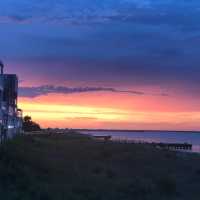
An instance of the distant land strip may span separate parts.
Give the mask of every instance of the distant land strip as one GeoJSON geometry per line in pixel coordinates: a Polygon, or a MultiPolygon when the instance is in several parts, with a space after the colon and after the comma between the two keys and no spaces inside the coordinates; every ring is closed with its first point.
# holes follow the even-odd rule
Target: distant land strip
{"type": "Polygon", "coordinates": [[[90,132],[94,131],[105,132],[170,132],[183,133],[181,132],[188,133],[200,133],[200,129],[199,131],[195,130],[196,131],[188,130],[182,130],[184,131],[180,130],[130,130],[124,129],[126,130],[120,129],[70,129],[72,130],[81,132],[79,131],[86,131],[90,132]]]}

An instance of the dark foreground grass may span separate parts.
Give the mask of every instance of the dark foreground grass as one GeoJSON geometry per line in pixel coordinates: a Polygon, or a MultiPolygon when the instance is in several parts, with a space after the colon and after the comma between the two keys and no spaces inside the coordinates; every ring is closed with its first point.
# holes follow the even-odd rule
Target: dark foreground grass
{"type": "Polygon", "coordinates": [[[200,199],[200,155],[184,154],[155,149],[148,145],[144,145],[109,143],[98,142],[86,137],[74,134],[67,134],[65,135],[32,135],[19,137],[13,140],[8,142],[0,147],[0,199],[7,200],[80,200],[144,200],[161,200],[176,199],[185,200],[200,199]]]}

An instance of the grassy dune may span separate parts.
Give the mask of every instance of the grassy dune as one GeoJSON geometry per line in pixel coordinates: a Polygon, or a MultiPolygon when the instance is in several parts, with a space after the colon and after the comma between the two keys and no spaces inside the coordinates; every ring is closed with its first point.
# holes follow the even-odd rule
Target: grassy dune
{"type": "Polygon", "coordinates": [[[184,154],[155,149],[147,145],[125,144],[97,142],[88,137],[69,133],[65,135],[34,135],[22,136],[8,142],[0,147],[0,189],[1,199],[5,200],[9,199],[26,200],[122,200],[135,200],[177,199],[184,200],[200,199],[200,155],[184,154]]]}

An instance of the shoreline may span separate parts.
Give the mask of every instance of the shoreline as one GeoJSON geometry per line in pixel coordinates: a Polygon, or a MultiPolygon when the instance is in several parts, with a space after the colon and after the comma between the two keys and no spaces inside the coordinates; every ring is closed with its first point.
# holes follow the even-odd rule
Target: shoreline
{"type": "Polygon", "coordinates": [[[91,132],[85,133],[84,133],[80,131],[70,129],[66,130],[62,130],[62,129],[59,130],[55,129],[57,130],[51,129],[53,130],[44,130],[26,133],[26,134],[31,135],[31,134],[35,135],[46,134],[53,134],[51,135],[60,134],[70,134],[68,133],[77,134],[83,136],[83,137],[88,136],[97,140],[102,141],[107,141],[119,143],[130,144],[140,144],[152,146],[163,147],[163,149],[168,149],[172,151],[174,151],[177,145],[177,149],[175,151],[190,153],[193,153],[200,154],[200,150],[196,151],[193,148],[193,147],[200,146],[189,142],[168,142],[162,141],[164,142],[159,141],[159,142],[150,141],[143,139],[128,138],[122,137],[117,138],[114,136],[107,134],[109,135],[103,135],[97,134],[99,135],[93,135],[89,133],[91,132]],[[189,148],[184,150],[184,146],[186,146],[189,148]],[[187,149],[191,148],[190,150],[187,149]],[[171,149],[170,147],[171,145],[171,149]]]}

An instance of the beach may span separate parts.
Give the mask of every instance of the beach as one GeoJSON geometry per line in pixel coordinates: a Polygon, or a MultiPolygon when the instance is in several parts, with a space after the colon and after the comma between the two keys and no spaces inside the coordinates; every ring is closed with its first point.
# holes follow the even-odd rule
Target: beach
{"type": "Polygon", "coordinates": [[[117,200],[132,199],[167,199],[188,199],[199,199],[200,195],[199,187],[200,181],[200,158],[199,154],[193,154],[183,153],[154,148],[150,145],[146,144],[126,144],[108,141],[99,141],[89,136],[80,134],[71,131],[67,131],[63,134],[50,133],[27,135],[21,136],[7,142],[0,147],[0,186],[3,199],[24,199],[28,200],[37,199],[55,199],[59,200],[63,199],[83,199],[108,200],[113,199],[117,200]]]}

